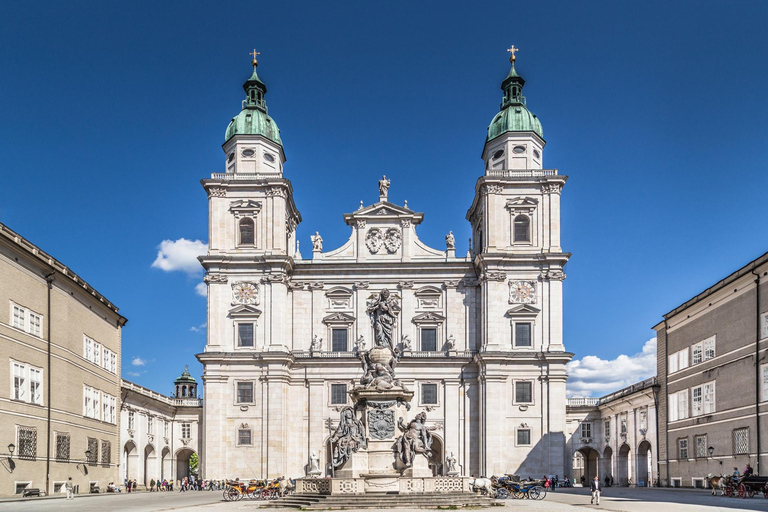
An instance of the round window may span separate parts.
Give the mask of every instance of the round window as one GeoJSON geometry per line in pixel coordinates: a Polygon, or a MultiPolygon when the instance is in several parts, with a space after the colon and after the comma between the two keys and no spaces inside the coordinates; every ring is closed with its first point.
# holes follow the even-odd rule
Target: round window
{"type": "Polygon", "coordinates": [[[516,146],[513,148],[513,152],[517,154],[520,154],[525,153],[526,149],[524,146],[516,146]]]}
{"type": "Polygon", "coordinates": [[[493,155],[493,159],[497,159],[502,157],[504,155],[504,151],[502,150],[497,150],[493,155]]]}
{"type": "Polygon", "coordinates": [[[228,157],[228,162],[232,162],[234,160],[235,156],[234,152],[232,153],[230,153],[228,157]]]}
{"type": "Polygon", "coordinates": [[[245,149],[244,151],[243,149],[242,155],[245,157],[252,157],[255,153],[256,152],[252,149],[245,149]]]}
{"type": "Polygon", "coordinates": [[[536,158],[540,158],[540,154],[538,150],[534,150],[533,153],[536,158]]]}
{"type": "Polygon", "coordinates": [[[275,158],[272,154],[268,153],[264,153],[264,159],[269,162],[274,162],[275,160],[275,158]]]}

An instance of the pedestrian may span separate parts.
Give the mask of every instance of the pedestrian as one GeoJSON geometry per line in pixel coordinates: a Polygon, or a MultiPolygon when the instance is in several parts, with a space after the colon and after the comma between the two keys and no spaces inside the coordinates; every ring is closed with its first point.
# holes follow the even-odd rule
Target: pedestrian
{"type": "Polygon", "coordinates": [[[586,480],[584,475],[581,475],[580,480],[582,487],[586,486],[585,485],[586,480]]]}
{"type": "Polygon", "coordinates": [[[155,481],[153,477],[150,482],[150,492],[154,492],[155,490],[155,481]]]}
{"type": "Polygon", "coordinates": [[[133,481],[132,488],[134,491],[135,492],[137,488],[138,484],[136,479],[134,477],[133,481]]]}
{"type": "Polygon", "coordinates": [[[132,491],[132,482],[131,480],[127,480],[125,486],[128,493],[131,493],[132,491]]]}
{"type": "Polygon", "coordinates": [[[595,476],[593,480],[590,485],[590,489],[592,497],[590,504],[595,503],[593,504],[599,505],[601,490],[600,484],[598,476],[595,476]]]}
{"type": "Polygon", "coordinates": [[[73,500],[74,498],[74,487],[73,482],[71,477],[69,477],[65,485],[66,495],[66,499],[69,500],[73,500]]]}

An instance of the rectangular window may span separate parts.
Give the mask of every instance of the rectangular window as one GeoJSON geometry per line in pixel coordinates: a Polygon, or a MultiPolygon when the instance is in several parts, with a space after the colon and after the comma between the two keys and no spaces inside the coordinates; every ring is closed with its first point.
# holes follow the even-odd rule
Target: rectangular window
{"type": "Polygon", "coordinates": [[[26,310],[16,305],[13,305],[13,318],[12,323],[13,327],[24,330],[25,326],[25,320],[26,310]]]}
{"type": "Polygon", "coordinates": [[[715,343],[716,339],[715,336],[703,341],[704,362],[712,359],[716,356],[715,349],[715,343]]]}
{"type": "Polygon", "coordinates": [[[515,347],[532,347],[532,324],[529,322],[515,322],[515,347]]]}
{"type": "Polygon", "coordinates": [[[128,414],[128,429],[130,430],[134,430],[135,428],[135,414],[133,411],[129,411],[128,414]]]}
{"type": "Polygon", "coordinates": [[[761,366],[762,401],[768,400],[768,363],[761,366]]]}
{"type": "Polygon", "coordinates": [[[604,421],[604,437],[606,438],[610,438],[610,419],[604,421]]]}
{"type": "Polygon", "coordinates": [[[254,347],[254,323],[237,323],[238,329],[238,346],[243,347],[254,347]]]}
{"type": "Polygon", "coordinates": [[[627,422],[626,413],[620,420],[620,428],[621,434],[627,434],[627,422]]]}
{"type": "Polygon", "coordinates": [[[676,353],[668,356],[668,374],[671,374],[676,372],[679,371],[678,363],[679,359],[676,353]]]}
{"type": "Polygon", "coordinates": [[[331,329],[332,343],[331,350],[334,352],[348,352],[348,329],[344,328],[344,329],[331,329]]]}
{"type": "Polygon", "coordinates": [[[692,364],[700,364],[702,361],[702,344],[698,343],[700,344],[697,344],[693,345],[692,350],[693,357],[692,358],[692,364]]]}
{"type": "Polygon", "coordinates": [[[169,425],[168,420],[164,419],[163,422],[163,429],[164,437],[166,437],[166,439],[169,435],[169,425]]]}
{"type": "Polygon", "coordinates": [[[590,438],[592,437],[591,432],[591,423],[586,423],[586,422],[581,424],[581,437],[584,438],[590,438]]]}
{"type": "Polygon", "coordinates": [[[741,428],[732,430],[733,444],[733,455],[747,454],[749,451],[749,427],[745,428],[741,428]]]}
{"type": "Polygon", "coordinates": [[[251,436],[251,429],[238,429],[238,445],[252,445],[251,436]]]}
{"type": "Polygon", "coordinates": [[[92,359],[92,352],[93,340],[86,336],[84,338],[84,357],[86,360],[91,361],[92,359]]]}
{"type": "Polygon", "coordinates": [[[347,384],[331,384],[331,405],[342,405],[347,403],[347,384]]]}
{"type": "Polygon", "coordinates": [[[237,403],[253,403],[253,382],[237,382],[237,403]]]}
{"type": "Polygon", "coordinates": [[[686,419],[689,417],[688,398],[688,390],[684,390],[678,393],[678,419],[686,419]]]}
{"type": "Polygon", "coordinates": [[[154,419],[152,416],[148,416],[147,419],[147,430],[148,434],[153,434],[154,426],[154,419]]]}
{"type": "Polygon", "coordinates": [[[60,461],[68,461],[70,456],[70,437],[68,433],[55,433],[56,451],[56,459],[60,461]]]}
{"type": "Polygon", "coordinates": [[[523,428],[517,430],[517,445],[531,445],[531,433],[530,429],[521,429],[523,428]]]}
{"type": "Polygon", "coordinates": [[[639,414],[639,425],[640,429],[647,429],[647,412],[646,410],[642,410],[639,414]]]}
{"type": "Polygon", "coordinates": [[[100,358],[101,344],[94,341],[93,346],[93,357],[91,360],[94,364],[99,365],[101,364],[101,356],[100,358]]]}
{"type": "Polygon", "coordinates": [[[421,386],[421,403],[424,405],[434,405],[438,404],[438,388],[437,384],[433,383],[422,383],[421,386]]]}
{"type": "Polygon", "coordinates": [[[41,316],[31,312],[29,314],[29,333],[35,336],[41,336],[41,330],[42,320],[41,316]]]}
{"type": "Polygon", "coordinates": [[[87,451],[90,453],[87,453],[87,462],[92,464],[96,464],[98,460],[98,448],[99,450],[98,440],[94,438],[88,437],[87,440],[87,451]]]}
{"type": "Polygon", "coordinates": [[[113,424],[117,424],[116,411],[116,407],[117,403],[116,401],[116,397],[110,397],[110,406],[109,410],[110,416],[109,422],[113,424]]]}
{"type": "Polygon", "coordinates": [[[437,328],[423,328],[420,330],[421,340],[421,350],[433,352],[437,351],[437,328]]]}
{"type": "Polygon", "coordinates": [[[532,382],[528,381],[517,381],[515,384],[515,399],[516,403],[532,403],[532,382]]]}
{"type": "Polygon", "coordinates": [[[84,386],[84,416],[96,419],[100,419],[100,414],[101,412],[99,408],[100,402],[100,392],[97,390],[87,386],[84,386]]]}
{"type": "Polygon", "coordinates": [[[96,389],[92,390],[93,408],[93,414],[92,418],[97,419],[101,419],[101,413],[100,404],[101,392],[96,389]]]}
{"type": "Polygon", "coordinates": [[[185,439],[190,439],[191,437],[191,424],[189,423],[182,423],[181,426],[182,438],[185,439]]]}
{"type": "Polygon", "coordinates": [[[707,440],[706,436],[696,436],[695,438],[696,458],[707,458],[707,440]]]}
{"type": "Polygon", "coordinates": [[[679,362],[679,369],[681,370],[687,368],[689,365],[688,357],[689,353],[687,348],[683,350],[678,352],[679,362]]]}
{"type": "Polygon", "coordinates": [[[111,351],[110,358],[110,372],[113,374],[117,374],[116,365],[116,361],[117,357],[116,353],[112,352],[111,351]]]}
{"type": "Polygon", "coordinates": [[[37,440],[36,433],[36,428],[30,427],[19,426],[17,432],[18,437],[17,444],[18,455],[20,459],[35,459],[36,457],[37,440]]]}
{"type": "Polygon", "coordinates": [[[678,397],[677,393],[672,393],[668,395],[668,411],[669,421],[674,421],[678,420],[678,397]]]}
{"type": "Polygon", "coordinates": [[[704,414],[710,414],[715,412],[715,381],[692,388],[692,416],[698,416],[704,414]]]}
{"type": "Polygon", "coordinates": [[[761,316],[762,327],[761,328],[762,334],[762,338],[767,338],[768,336],[768,313],[763,313],[761,316]]]}
{"type": "Polygon", "coordinates": [[[688,457],[688,442],[687,438],[683,439],[679,439],[678,442],[678,459],[687,459],[688,457]]]}
{"type": "Polygon", "coordinates": [[[17,400],[27,401],[26,384],[26,366],[19,363],[13,363],[13,373],[14,385],[13,398],[17,400]]]}
{"type": "Polygon", "coordinates": [[[101,442],[101,463],[108,466],[111,462],[111,442],[103,440],[101,442]]]}
{"type": "Polygon", "coordinates": [[[40,369],[29,367],[29,402],[36,404],[42,404],[42,370],[40,369]]]}

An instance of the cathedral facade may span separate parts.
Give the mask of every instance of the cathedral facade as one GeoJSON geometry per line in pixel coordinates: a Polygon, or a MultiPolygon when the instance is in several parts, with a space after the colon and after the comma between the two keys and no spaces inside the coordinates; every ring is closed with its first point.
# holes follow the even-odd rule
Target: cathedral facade
{"type": "Polygon", "coordinates": [[[353,403],[348,394],[364,375],[359,354],[376,342],[370,311],[385,296],[395,319],[388,334],[398,345],[397,378],[414,394],[408,415],[425,413],[434,438],[429,466],[435,476],[453,470],[463,475],[565,475],[571,459],[566,454],[566,364],[574,354],[565,351],[562,336],[562,271],[570,255],[560,247],[560,197],[567,177],[542,167],[545,143],[540,122],[527,108],[522,93],[524,81],[516,71],[513,53],[511,70],[502,83],[502,105],[489,126],[475,188],[465,194],[473,237],[469,253],[457,255],[452,232],[446,235],[445,248],[433,248],[420,241],[415,230],[425,215],[388,200],[389,179],[379,179],[379,201],[342,215],[351,235],[342,247],[326,250],[319,232],[312,236],[312,259],[303,259],[297,250],[296,229],[302,218],[293,199],[292,183],[284,174],[285,156],[278,126],[266,111],[266,86],[256,73],[257,60],[253,60],[253,74],[244,84],[246,95],[241,112],[230,121],[224,141],[225,170],[201,181],[209,200],[209,253],[201,258],[208,287],[208,338],[204,352],[197,356],[204,366],[204,431],[201,464],[203,478],[304,476],[317,458],[324,475],[332,475],[330,438],[342,410],[353,403]]]}

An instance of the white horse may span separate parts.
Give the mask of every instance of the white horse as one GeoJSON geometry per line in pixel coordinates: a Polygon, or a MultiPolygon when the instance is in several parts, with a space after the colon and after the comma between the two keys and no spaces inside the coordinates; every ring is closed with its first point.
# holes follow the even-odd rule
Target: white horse
{"type": "Polygon", "coordinates": [[[491,479],[487,478],[471,478],[469,481],[471,489],[476,492],[482,492],[482,493],[495,498],[495,490],[492,483],[491,479]]]}

